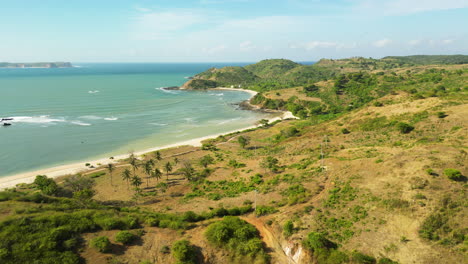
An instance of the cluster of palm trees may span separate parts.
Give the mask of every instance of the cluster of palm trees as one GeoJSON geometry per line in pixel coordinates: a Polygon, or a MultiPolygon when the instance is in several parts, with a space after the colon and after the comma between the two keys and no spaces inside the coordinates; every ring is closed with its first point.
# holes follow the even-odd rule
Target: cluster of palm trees
{"type": "MultiPolygon", "coordinates": [[[[162,160],[161,153],[157,150],[154,154],[154,159],[152,158],[146,161],[140,161],[134,153],[130,153],[129,159],[129,163],[131,167],[132,171],[127,167],[121,174],[122,179],[127,182],[127,189],[130,189],[130,186],[134,186],[135,194],[139,194],[143,190],[139,187],[144,183],[141,177],[137,175],[137,170],[141,167],[146,175],[146,184],[149,188],[150,179],[155,179],[159,182],[163,174],[161,170],[155,166],[157,161],[158,162],[162,160]]],[[[163,165],[163,168],[166,173],[166,178],[168,182],[169,179],[169,175],[173,170],[173,164],[169,161],[163,165]]],[[[115,164],[109,163],[106,167],[109,173],[111,186],[113,186],[113,173],[115,169],[115,164]]],[[[174,165],[177,165],[179,161],[176,157],[174,160],[174,165]]]]}

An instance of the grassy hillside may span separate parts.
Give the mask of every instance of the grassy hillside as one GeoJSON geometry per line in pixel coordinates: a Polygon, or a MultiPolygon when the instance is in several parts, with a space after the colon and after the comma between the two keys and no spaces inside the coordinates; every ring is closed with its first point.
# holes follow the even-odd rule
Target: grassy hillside
{"type": "Polygon", "coordinates": [[[421,65],[442,64],[446,65],[449,64],[468,64],[468,55],[415,55],[413,56],[390,56],[382,58],[385,60],[391,60],[408,64],[421,65]]]}
{"type": "Polygon", "coordinates": [[[313,65],[303,65],[284,59],[276,59],[264,60],[258,63],[245,66],[246,67],[226,67],[219,69],[213,68],[194,76],[195,81],[189,81],[183,87],[189,89],[201,89],[212,88],[213,86],[236,87],[241,87],[259,91],[264,91],[288,88],[291,87],[309,85],[319,81],[323,81],[331,79],[339,75],[354,72],[365,71],[370,73],[380,70],[386,73],[407,67],[431,65],[445,65],[468,64],[468,56],[464,55],[436,56],[419,55],[417,56],[393,56],[380,59],[365,58],[359,57],[339,60],[323,59],[313,65]]]}
{"type": "Polygon", "coordinates": [[[263,107],[290,110],[301,116],[301,120],[285,120],[246,131],[222,136],[205,142],[202,147],[185,146],[148,154],[138,159],[132,156],[109,169],[102,166],[81,176],[67,176],[55,181],[39,176],[34,184],[25,185],[0,193],[0,263],[23,263],[34,258],[39,263],[253,263],[420,263],[429,264],[466,262],[468,245],[467,189],[467,91],[468,67],[464,65],[422,65],[384,70],[358,70],[344,62],[340,73],[327,80],[304,85],[262,92],[252,101],[263,107]]]}
{"type": "Polygon", "coordinates": [[[264,60],[258,63],[245,66],[244,68],[248,71],[262,78],[269,79],[273,79],[278,78],[278,76],[282,75],[295,68],[300,66],[300,64],[293,62],[289,60],[279,59],[273,59],[269,60],[264,60]]]}
{"type": "Polygon", "coordinates": [[[194,80],[190,81],[183,85],[183,88],[190,89],[204,89],[209,88],[213,85],[220,87],[241,87],[261,91],[275,89],[286,88],[300,84],[304,84],[327,79],[335,75],[336,71],[313,65],[302,65],[289,60],[279,59],[263,60],[261,62],[243,67],[235,67],[213,68],[194,76],[194,80]],[[205,81],[209,81],[208,85],[204,87],[199,84],[205,81]]]}

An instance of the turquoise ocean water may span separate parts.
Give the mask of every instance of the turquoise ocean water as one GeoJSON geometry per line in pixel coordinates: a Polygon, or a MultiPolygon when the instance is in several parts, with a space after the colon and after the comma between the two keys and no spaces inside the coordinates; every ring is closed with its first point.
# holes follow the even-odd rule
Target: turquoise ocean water
{"type": "Polygon", "coordinates": [[[0,117],[13,117],[12,126],[0,128],[0,177],[55,166],[107,157],[169,144],[246,127],[267,116],[264,114],[236,109],[235,103],[248,99],[250,95],[244,92],[230,91],[166,91],[160,87],[178,86],[184,83],[188,77],[214,66],[219,67],[226,65],[220,64],[140,64],[134,63],[96,64],[76,63],[77,68],[46,69],[0,69],[0,117]]]}

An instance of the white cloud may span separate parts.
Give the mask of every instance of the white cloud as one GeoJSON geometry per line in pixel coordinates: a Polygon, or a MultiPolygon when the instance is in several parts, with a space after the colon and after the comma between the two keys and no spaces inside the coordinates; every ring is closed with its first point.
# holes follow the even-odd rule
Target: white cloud
{"type": "Polygon", "coordinates": [[[317,48],[330,48],[337,47],[339,44],[335,42],[331,42],[317,41],[313,41],[311,42],[305,43],[305,45],[304,45],[306,50],[311,50],[317,48]]]}
{"type": "Polygon", "coordinates": [[[239,44],[239,46],[241,51],[250,51],[256,48],[256,46],[250,41],[245,41],[239,44]]]}
{"type": "Polygon", "coordinates": [[[325,41],[309,41],[311,42],[299,43],[290,43],[288,47],[291,49],[305,49],[303,50],[309,51],[317,49],[333,49],[337,50],[344,49],[351,49],[356,48],[358,44],[356,42],[350,43],[344,43],[325,41]]]}
{"type": "Polygon", "coordinates": [[[455,41],[452,39],[446,39],[441,41],[443,42],[441,43],[446,44],[451,44],[455,41]]]}
{"type": "Polygon", "coordinates": [[[422,41],[418,39],[414,40],[410,40],[408,43],[409,45],[414,46],[418,45],[422,43],[422,41]]]}
{"type": "Polygon", "coordinates": [[[384,39],[383,39],[376,41],[372,43],[373,45],[374,46],[380,48],[387,46],[392,43],[392,40],[386,38],[384,39]]]}
{"type": "Polygon", "coordinates": [[[188,29],[193,26],[197,25],[206,21],[206,18],[201,14],[187,10],[179,10],[181,11],[159,12],[143,12],[136,17],[134,27],[134,33],[137,39],[169,39],[181,32],[180,31],[188,29]]]}
{"type": "Polygon", "coordinates": [[[468,7],[468,1],[464,0],[446,0],[442,1],[438,0],[384,0],[380,1],[368,0],[362,0],[355,6],[355,10],[371,14],[375,13],[387,15],[404,15],[423,12],[455,9],[464,8],[468,7]]]}
{"type": "Polygon", "coordinates": [[[224,51],[227,49],[227,46],[223,45],[219,45],[214,47],[208,48],[203,48],[202,51],[207,54],[211,55],[223,52],[224,51]]]}

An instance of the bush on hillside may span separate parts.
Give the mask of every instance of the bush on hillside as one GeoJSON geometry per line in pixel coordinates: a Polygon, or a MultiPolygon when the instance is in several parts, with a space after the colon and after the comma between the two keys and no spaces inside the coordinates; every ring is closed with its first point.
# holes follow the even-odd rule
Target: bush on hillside
{"type": "Polygon", "coordinates": [[[464,179],[464,177],[459,170],[450,168],[444,170],[444,174],[451,180],[456,181],[463,181],[464,179]]]}
{"type": "Polygon", "coordinates": [[[376,264],[377,262],[375,258],[356,251],[354,251],[351,255],[351,257],[353,261],[353,263],[362,264],[376,264]]]}
{"type": "Polygon", "coordinates": [[[36,184],[39,190],[40,189],[44,194],[49,195],[55,195],[58,191],[59,188],[54,180],[44,175],[37,175],[34,181],[34,184],[36,184]]]}
{"type": "Polygon", "coordinates": [[[171,250],[172,254],[177,261],[178,264],[193,264],[197,263],[197,255],[196,248],[192,245],[191,245],[189,241],[185,240],[180,240],[175,242],[172,246],[171,250]]]}
{"type": "Polygon", "coordinates": [[[235,255],[247,256],[252,258],[261,260],[263,262],[267,262],[267,256],[264,250],[263,243],[260,238],[258,230],[254,226],[237,217],[227,216],[222,220],[209,225],[205,233],[206,239],[211,243],[216,246],[222,247],[227,249],[235,255]]]}
{"type": "Polygon", "coordinates": [[[109,252],[111,247],[111,243],[109,239],[105,236],[100,236],[102,237],[98,237],[91,240],[91,247],[92,247],[96,249],[100,252],[104,253],[109,252]]]}
{"type": "Polygon", "coordinates": [[[133,234],[128,231],[121,231],[116,234],[115,241],[121,243],[125,245],[127,245],[134,241],[136,239],[136,235],[133,234]]]}
{"type": "Polygon", "coordinates": [[[399,132],[403,134],[407,134],[414,130],[414,126],[411,125],[403,122],[401,122],[397,124],[397,128],[399,132]]]}

